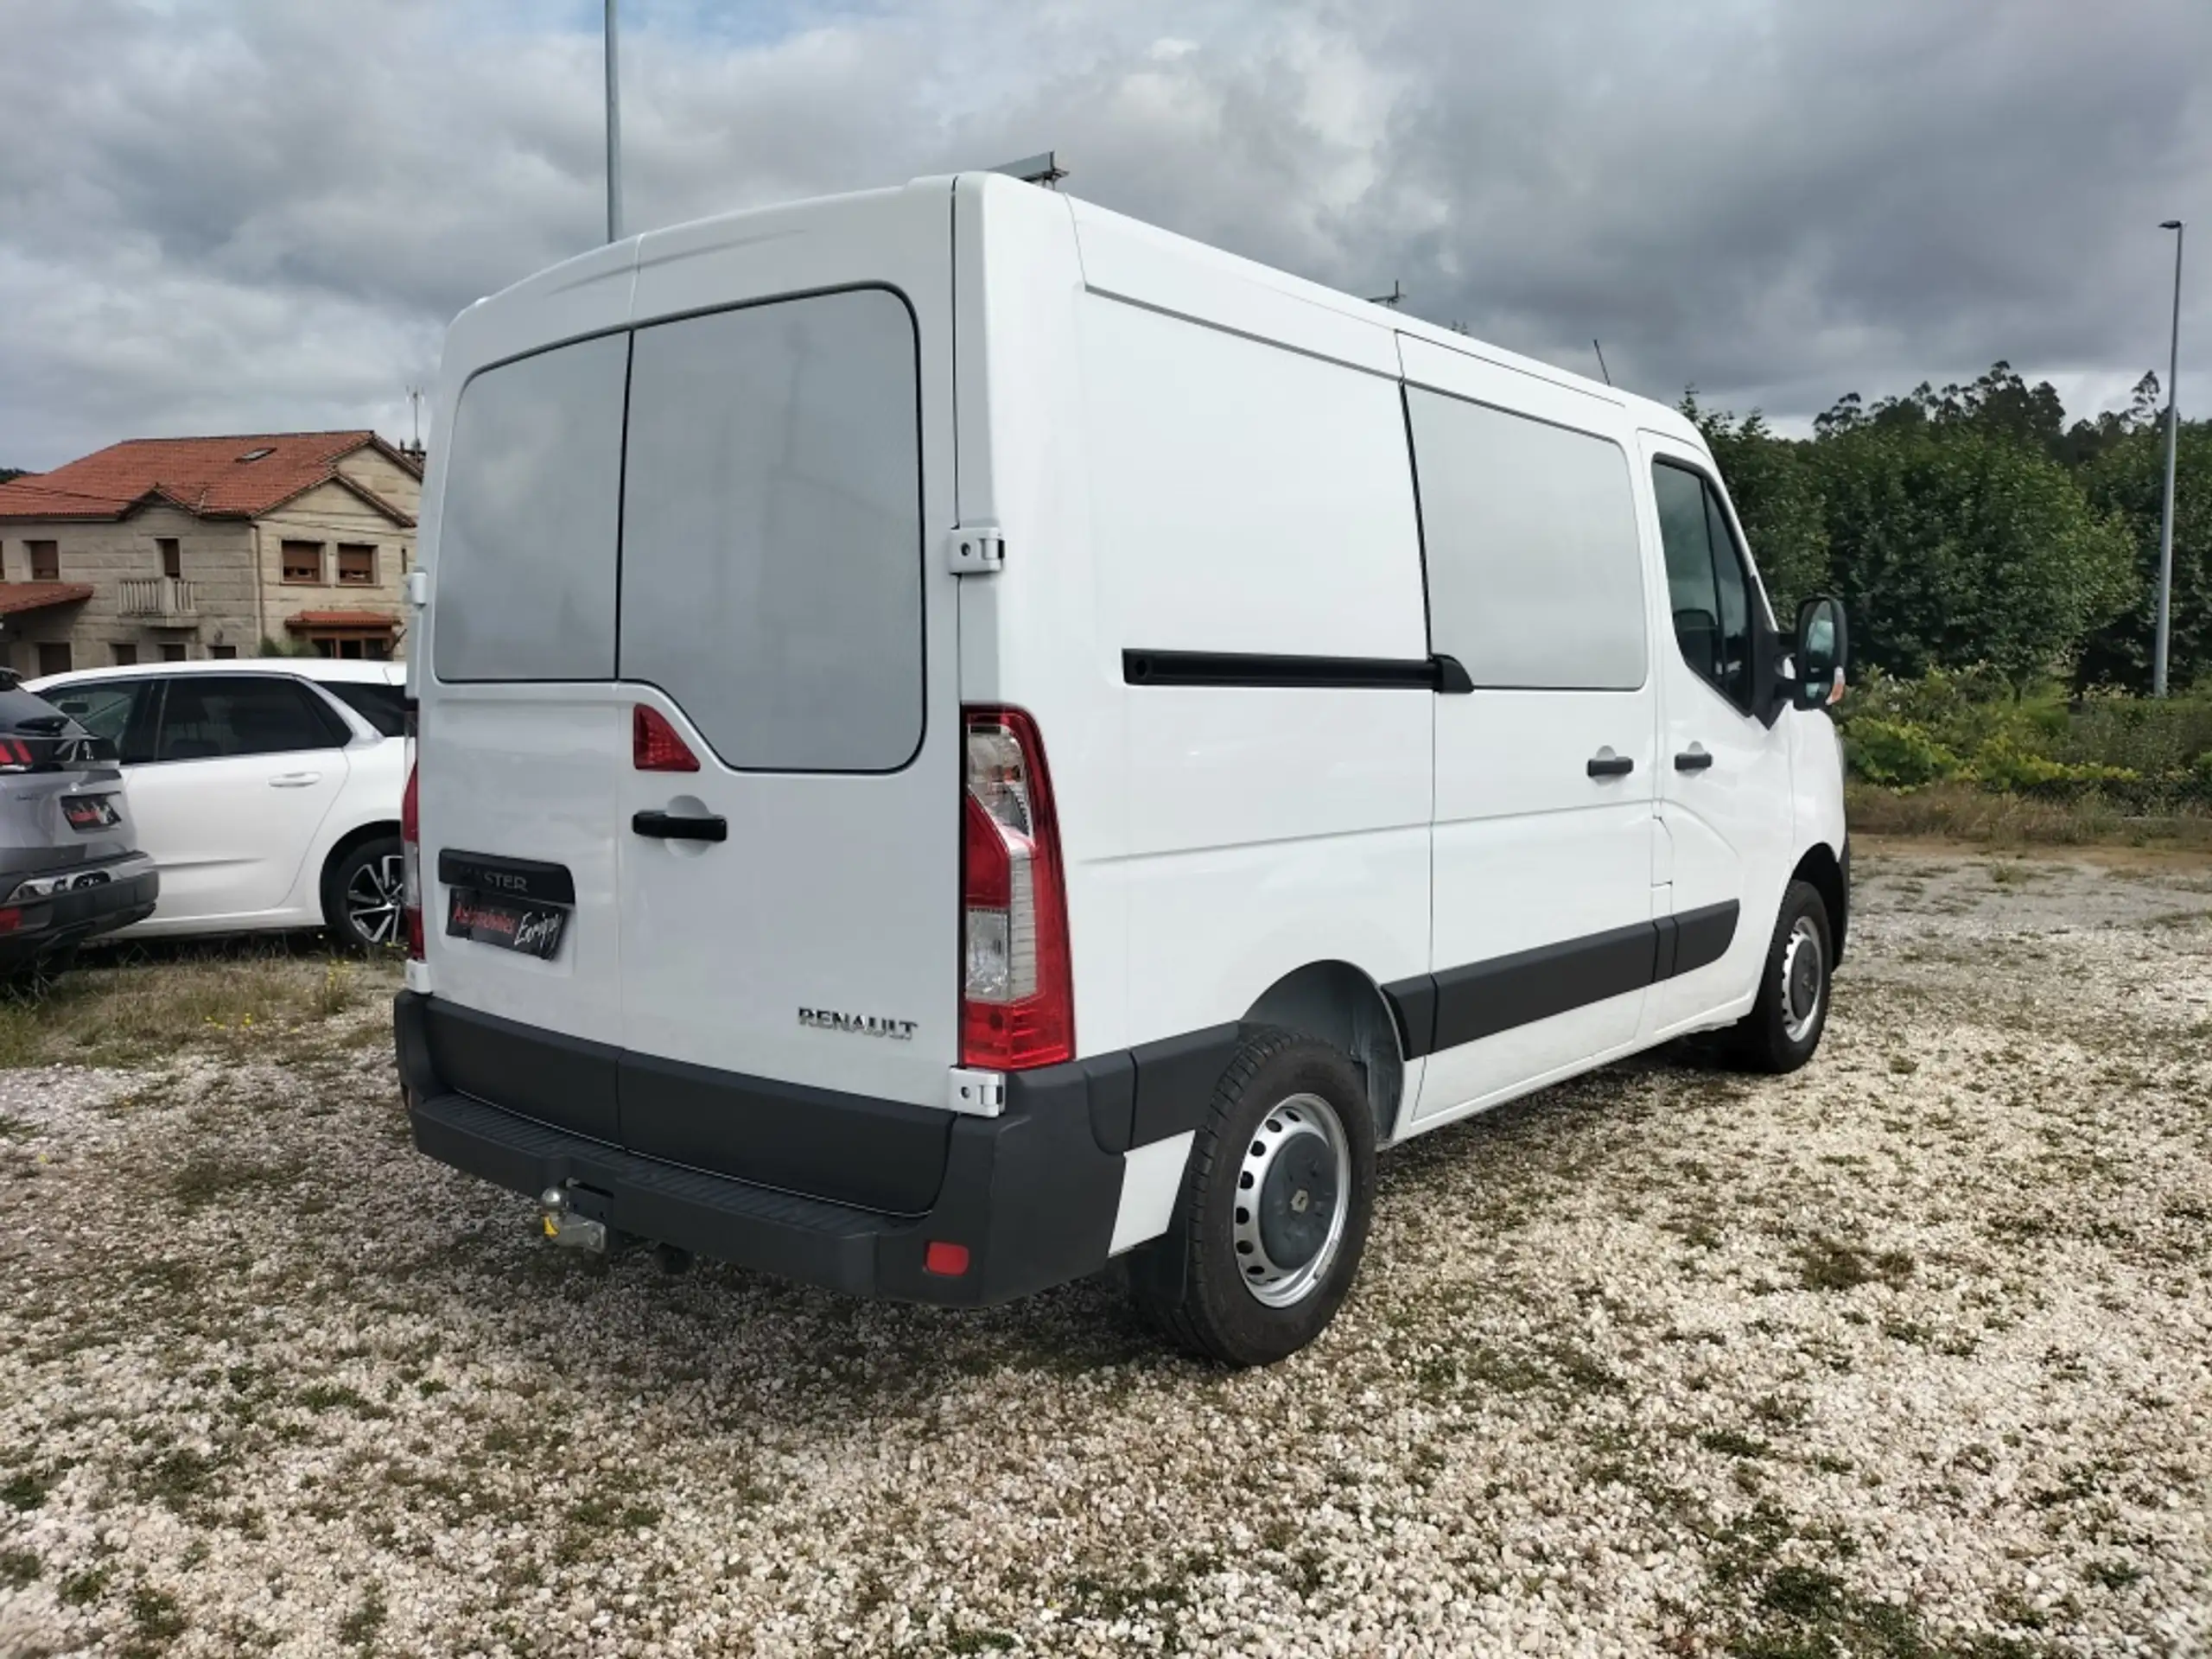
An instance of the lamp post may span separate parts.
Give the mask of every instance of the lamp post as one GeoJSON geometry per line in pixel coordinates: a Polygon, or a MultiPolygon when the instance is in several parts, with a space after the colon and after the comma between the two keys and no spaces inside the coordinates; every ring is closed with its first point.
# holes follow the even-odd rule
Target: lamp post
{"type": "Polygon", "coordinates": [[[607,239],[610,243],[621,239],[622,213],[617,0],[605,0],[604,15],[605,118],[607,162],[607,239]]]}
{"type": "Polygon", "coordinates": [[[2162,222],[2161,228],[2176,232],[2175,274],[2168,384],[2167,435],[2153,662],[2153,696],[2163,699],[2168,692],[2172,564],[2172,543],[2177,440],[2177,390],[2178,336],[2184,224],[2178,219],[2162,222]]]}

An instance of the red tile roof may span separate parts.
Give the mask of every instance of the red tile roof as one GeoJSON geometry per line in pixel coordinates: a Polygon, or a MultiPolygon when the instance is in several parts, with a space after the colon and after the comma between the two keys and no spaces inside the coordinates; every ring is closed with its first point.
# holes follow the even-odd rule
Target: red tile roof
{"type": "Polygon", "coordinates": [[[286,619],[286,627],[296,630],[315,627],[333,628],[392,628],[397,625],[397,617],[386,613],[356,610],[330,610],[327,611],[302,611],[286,619]]]}
{"type": "Polygon", "coordinates": [[[91,598],[95,591],[91,585],[54,582],[0,582],[0,615],[34,611],[63,604],[84,601],[91,598]]]}
{"type": "Polygon", "coordinates": [[[0,519],[119,519],[142,504],[162,500],[201,517],[250,518],[270,512],[308,490],[334,479],[403,524],[414,521],[394,505],[337,473],[338,461],[369,446],[413,471],[413,463],[367,430],[125,441],[44,474],[28,475],[0,485],[0,519]]]}

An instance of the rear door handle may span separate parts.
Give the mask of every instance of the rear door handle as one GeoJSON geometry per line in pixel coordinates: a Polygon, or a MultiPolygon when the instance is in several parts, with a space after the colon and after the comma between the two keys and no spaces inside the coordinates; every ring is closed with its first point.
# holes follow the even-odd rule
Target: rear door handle
{"type": "Polygon", "coordinates": [[[727,819],[719,816],[677,816],[657,809],[636,811],[632,820],[633,832],[645,837],[669,840],[692,840],[718,843],[728,840],[727,819]]]}
{"type": "Polygon", "coordinates": [[[1586,762],[1586,773],[1593,779],[1619,777],[1631,773],[1634,765],[1633,758],[1614,754],[1609,750],[1603,750],[1586,762]]]}
{"type": "Polygon", "coordinates": [[[304,771],[274,775],[267,780],[271,787],[283,788],[296,788],[310,786],[321,781],[321,772],[315,771],[304,771]]]}
{"type": "Polygon", "coordinates": [[[1688,751],[1677,753],[1674,759],[1675,770],[1686,772],[1701,771],[1710,767],[1713,760],[1713,753],[1700,747],[1694,747],[1688,751]]]}

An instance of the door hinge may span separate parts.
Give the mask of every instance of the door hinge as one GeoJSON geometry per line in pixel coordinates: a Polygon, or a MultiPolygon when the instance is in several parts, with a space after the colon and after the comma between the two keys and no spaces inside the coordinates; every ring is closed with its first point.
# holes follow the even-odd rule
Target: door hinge
{"type": "Polygon", "coordinates": [[[995,1118],[1005,1110],[1006,1080],[1002,1072],[955,1067],[949,1071],[947,1104],[954,1112],[995,1118]]]}
{"type": "Polygon", "coordinates": [[[1002,531],[995,525],[957,526],[950,534],[947,543],[947,559],[949,568],[955,575],[995,574],[1003,569],[1005,559],[1005,543],[1002,531]]]}
{"type": "Polygon", "coordinates": [[[408,573],[406,589],[407,601],[413,608],[420,609],[426,607],[429,597],[428,573],[424,569],[417,569],[408,573]]]}

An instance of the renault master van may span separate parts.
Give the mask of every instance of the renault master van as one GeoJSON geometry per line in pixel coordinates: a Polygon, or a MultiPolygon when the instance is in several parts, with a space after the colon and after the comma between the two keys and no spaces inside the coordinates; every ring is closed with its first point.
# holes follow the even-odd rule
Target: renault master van
{"type": "Polygon", "coordinates": [[[1368,1234],[1378,1149],[1671,1038],[1719,1030],[1755,1066],[1786,1071],[1814,1053],[1849,915],[1839,747],[1823,705],[1841,689],[1842,617],[1824,600],[1780,633],[1707,446],[1675,412],[1012,179],[967,175],[660,230],[589,252],[474,306],[453,324],[443,358],[409,671],[420,732],[404,810],[411,957],[395,1019],[405,1103],[423,1153],[538,1200],[548,1234],[593,1243],[624,1233],[845,1292],[959,1306],[997,1303],[1122,1262],[1136,1295],[1175,1339],[1233,1364],[1274,1361],[1314,1338],[1351,1287],[1368,1234]]]}

